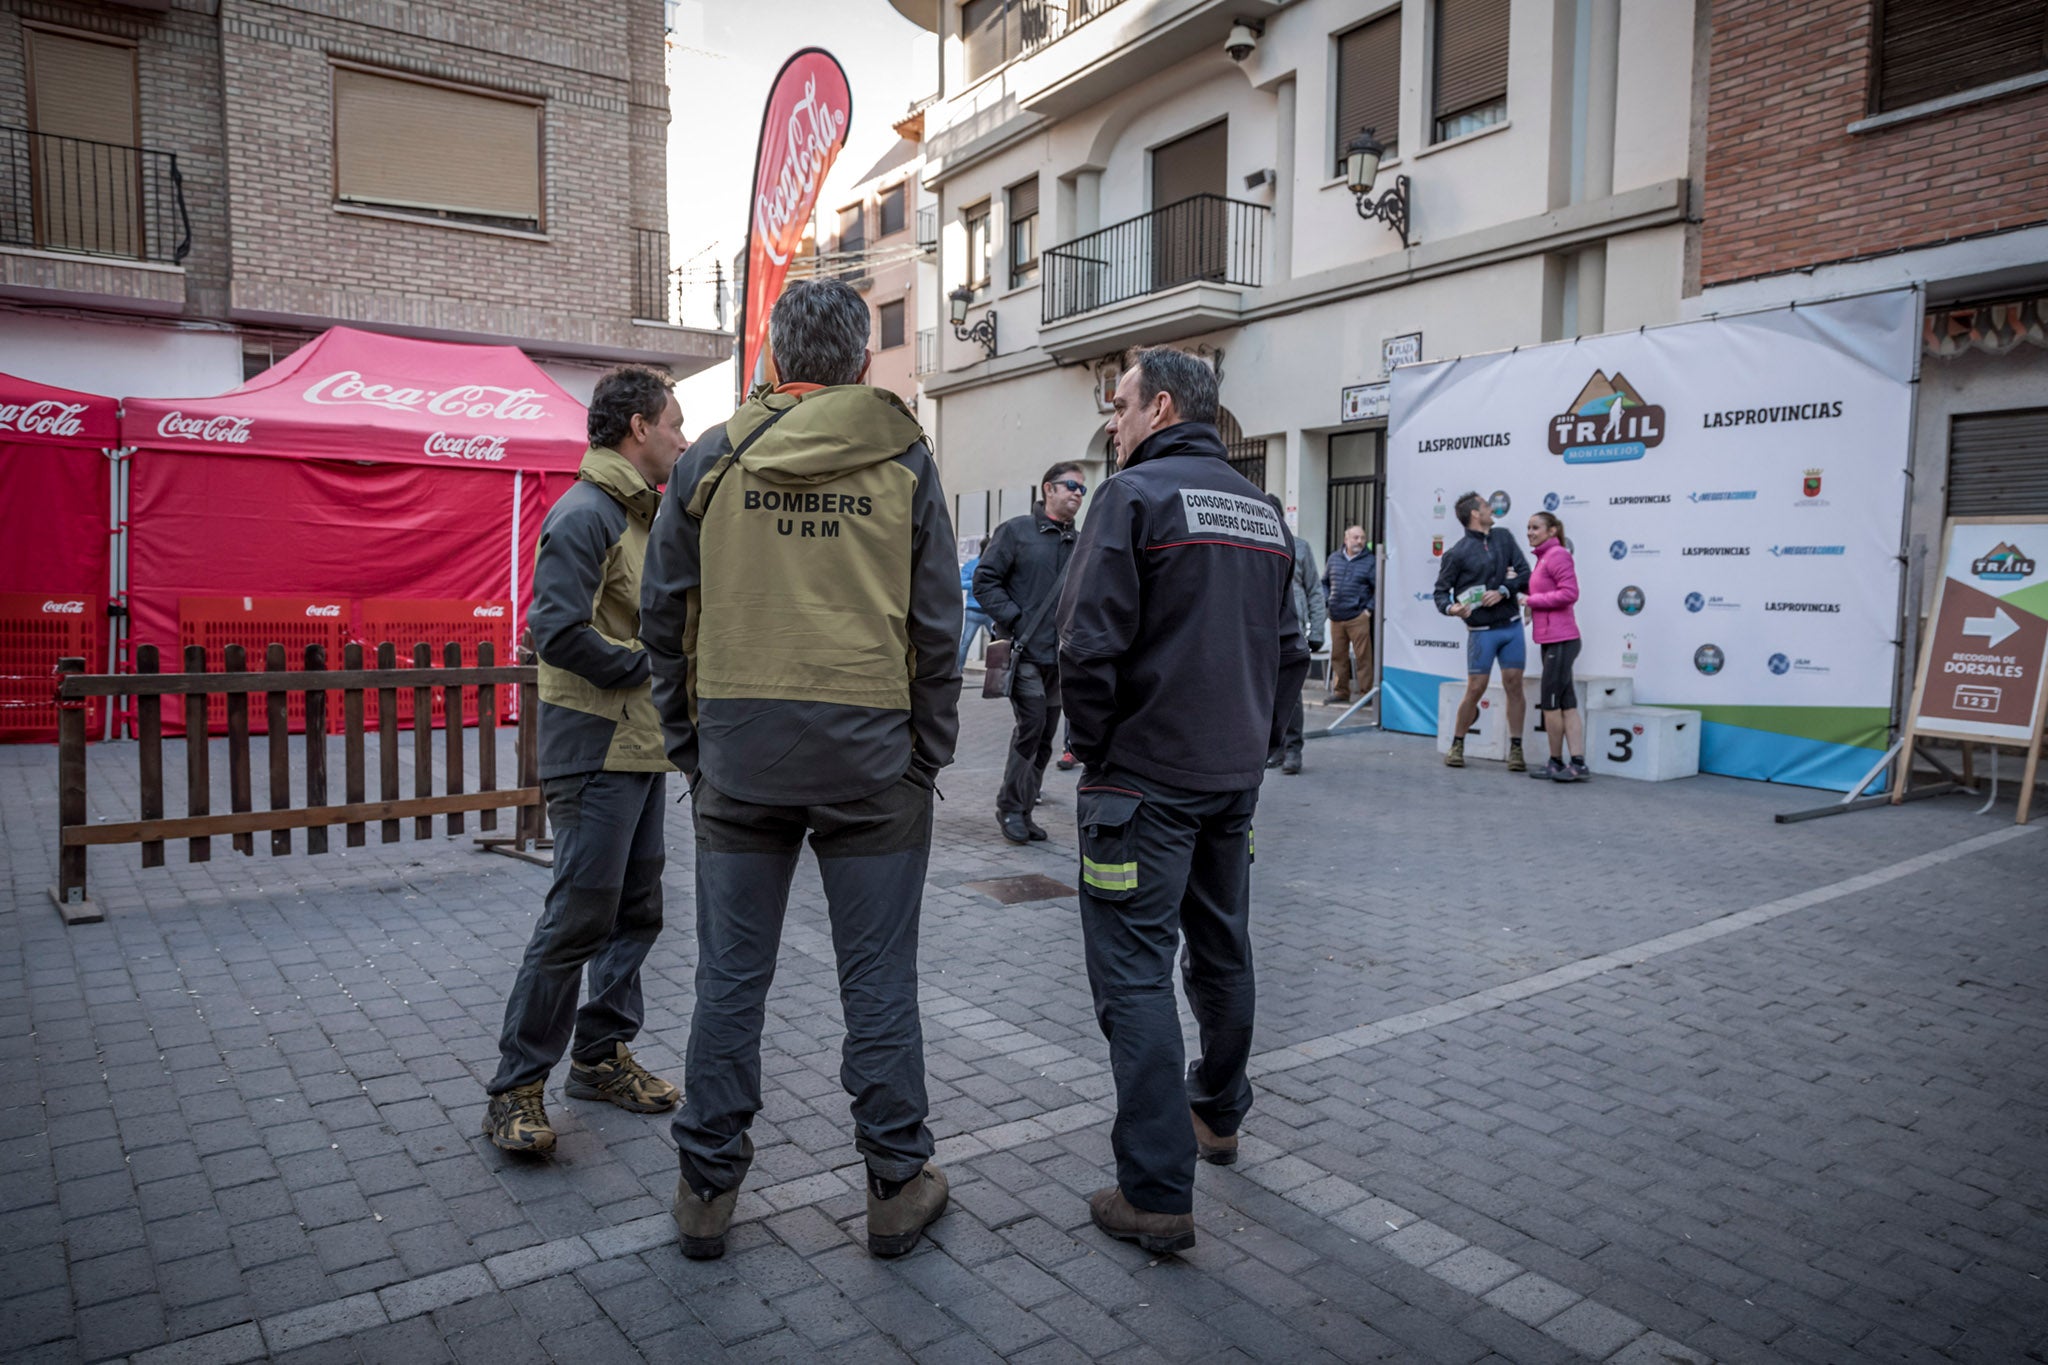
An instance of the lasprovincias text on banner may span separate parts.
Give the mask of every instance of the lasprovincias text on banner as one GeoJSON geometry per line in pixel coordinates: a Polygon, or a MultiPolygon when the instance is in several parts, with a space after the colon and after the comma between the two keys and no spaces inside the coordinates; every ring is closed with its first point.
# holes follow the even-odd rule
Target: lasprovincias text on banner
{"type": "Polygon", "coordinates": [[[837,60],[820,48],[805,48],[792,55],[779,72],[766,102],[750,205],[744,298],[741,317],[741,395],[769,377],[766,353],[770,310],[779,296],[826,177],[846,139],[851,117],[851,95],[847,79],[837,60]]]}

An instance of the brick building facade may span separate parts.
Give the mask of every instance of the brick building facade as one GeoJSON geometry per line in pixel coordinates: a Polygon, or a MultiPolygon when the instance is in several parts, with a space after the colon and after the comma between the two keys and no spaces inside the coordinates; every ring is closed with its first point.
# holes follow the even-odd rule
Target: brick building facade
{"type": "MultiPolygon", "coordinates": [[[[728,337],[670,325],[666,220],[667,58],[659,8],[648,0],[455,0],[399,6],[360,0],[314,5],[255,0],[0,0],[0,333],[0,368],[11,368],[49,332],[77,353],[96,332],[159,359],[186,340],[199,362],[167,364],[157,381],[169,391],[220,371],[230,335],[245,355],[230,384],[336,322],[444,339],[516,344],[544,362],[576,392],[607,364],[640,359],[686,375],[726,358],[728,337]],[[58,88],[81,72],[122,74],[132,64],[134,147],[105,150],[73,133],[97,125],[92,91],[58,88]],[[481,213],[466,195],[537,178],[530,207],[481,213]],[[102,206],[77,212],[51,208],[83,182],[102,206]],[[139,183],[141,230],[128,226],[130,185],[139,183]],[[119,181],[111,228],[103,197],[108,179],[119,181]],[[410,100],[447,116],[407,120],[410,100]],[[419,160],[410,194],[401,183],[408,156],[419,160]],[[77,169],[88,153],[103,173],[77,169]]],[[[153,381],[145,372],[124,388],[92,373],[56,374],[36,376],[81,387],[143,393],[153,381]]]]}

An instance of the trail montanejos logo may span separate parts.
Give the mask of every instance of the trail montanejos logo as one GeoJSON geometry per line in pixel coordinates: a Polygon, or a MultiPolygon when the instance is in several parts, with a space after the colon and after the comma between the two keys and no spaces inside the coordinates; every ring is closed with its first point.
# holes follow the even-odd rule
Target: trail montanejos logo
{"type": "Polygon", "coordinates": [[[1972,561],[1971,572],[1980,579],[1991,581],[2017,581],[2032,576],[2037,568],[2037,562],[2023,553],[2017,546],[2008,542],[2001,542],[1986,554],[1972,561]]]}
{"type": "Polygon", "coordinates": [[[1661,444],[1665,429],[1665,413],[1661,406],[1649,403],[1618,370],[1611,379],[1597,368],[1567,411],[1550,418],[1548,438],[1550,453],[1561,456],[1567,464],[1606,463],[1642,459],[1648,449],[1661,444]]]}
{"type": "Polygon", "coordinates": [[[1697,671],[1704,675],[1711,676],[1718,674],[1725,665],[1725,654],[1717,645],[1709,643],[1701,645],[1695,652],[1694,663],[1697,671]]]}

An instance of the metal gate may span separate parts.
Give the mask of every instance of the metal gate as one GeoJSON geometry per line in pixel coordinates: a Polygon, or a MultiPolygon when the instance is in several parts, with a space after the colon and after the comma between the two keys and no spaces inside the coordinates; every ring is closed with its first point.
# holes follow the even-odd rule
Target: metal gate
{"type": "Polygon", "coordinates": [[[1228,409],[1219,407],[1217,422],[1218,430],[1226,448],[1226,459],[1230,466],[1261,491],[1268,491],[1267,482],[1268,445],[1265,438],[1246,439],[1237,420],[1228,409]]]}
{"type": "Polygon", "coordinates": [[[1355,524],[1366,528],[1369,544],[1376,547],[1382,540],[1384,506],[1380,477],[1375,476],[1331,479],[1327,486],[1325,555],[1333,554],[1341,547],[1344,529],[1355,524]]]}
{"type": "Polygon", "coordinates": [[[1951,420],[1947,497],[1948,516],[2048,514],[2048,409],[1956,415],[1951,420]]]}

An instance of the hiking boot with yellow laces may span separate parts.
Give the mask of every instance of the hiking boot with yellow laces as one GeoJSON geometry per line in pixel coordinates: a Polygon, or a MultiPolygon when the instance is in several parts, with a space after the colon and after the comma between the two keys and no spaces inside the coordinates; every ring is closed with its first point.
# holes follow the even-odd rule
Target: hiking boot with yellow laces
{"type": "Polygon", "coordinates": [[[635,1113],[658,1113],[674,1108],[683,1096],[678,1088],[646,1071],[633,1057],[624,1044],[615,1044],[615,1056],[609,1060],[588,1065],[573,1060],[564,1093],[571,1099],[603,1100],[635,1113]]]}
{"type": "Polygon", "coordinates": [[[544,1080],[535,1082],[491,1096],[482,1131],[496,1147],[509,1152],[538,1156],[551,1155],[556,1143],[556,1137],[545,1112],[542,1095],[544,1080]]]}

